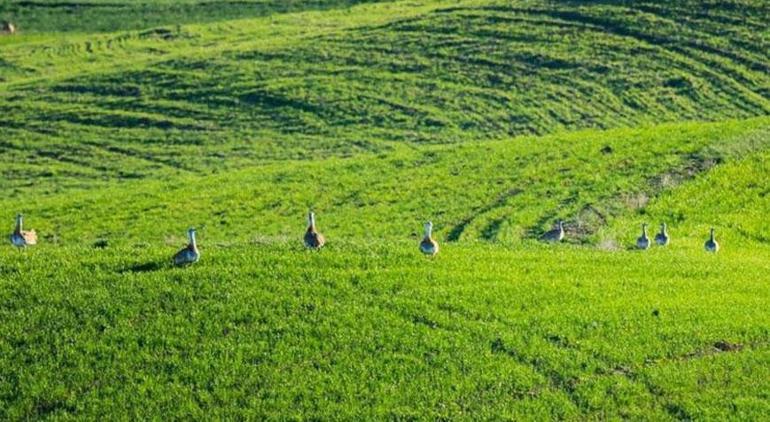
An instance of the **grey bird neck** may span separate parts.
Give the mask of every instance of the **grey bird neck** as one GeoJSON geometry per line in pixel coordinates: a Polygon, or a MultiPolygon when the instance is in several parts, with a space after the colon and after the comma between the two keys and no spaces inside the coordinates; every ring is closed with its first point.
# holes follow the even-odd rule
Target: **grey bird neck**
{"type": "Polygon", "coordinates": [[[23,230],[23,217],[20,213],[16,218],[16,231],[20,232],[21,231],[23,230]]]}
{"type": "Polygon", "coordinates": [[[196,240],[196,234],[195,230],[191,229],[189,231],[188,229],[188,234],[189,244],[193,246],[193,247],[197,247],[196,240]]]}

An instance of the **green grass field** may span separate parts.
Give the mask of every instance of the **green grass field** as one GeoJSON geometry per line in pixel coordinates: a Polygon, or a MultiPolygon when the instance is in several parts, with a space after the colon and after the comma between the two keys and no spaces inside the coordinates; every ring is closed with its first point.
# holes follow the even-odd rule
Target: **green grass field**
{"type": "Polygon", "coordinates": [[[8,244],[0,249],[0,419],[269,419],[362,420],[509,419],[765,420],[770,410],[770,161],[770,5],[756,0],[662,2],[513,0],[323,1],[37,1],[3,2],[0,15],[20,27],[18,35],[0,35],[0,216],[10,234],[17,212],[38,232],[40,244],[20,251],[8,244]],[[641,252],[633,247],[642,223],[668,223],[672,244],[641,252]],[[173,268],[170,257],[185,244],[185,229],[197,227],[202,259],[188,268],[173,268]],[[306,211],[314,210],[329,244],[318,252],[302,248],[306,211]],[[432,219],[442,251],[432,259],[417,250],[424,221],[432,219]],[[568,236],[562,244],[544,244],[537,239],[561,218],[568,236]],[[709,255],[702,246],[713,226],[723,250],[709,255]]]}
{"type": "Polygon", "coordinates": [[[297,242],[203,246],[201,264],[184,270],[168,266],[169,248],[156,245],[101,250],[45,245],[25,253],[3,253],[0,299],[3,324],[2,365],[3,418],[124,415],[133,418],[163,417],[351,418],[595,418],[618,417],[656,419],[759,418],[768,412],[768,324],[766,275],[770,267],[765,257],[726,249],[723,255],[709,256],[682,248],[647,253],[595,251],[570,246],[509,248],[486,244],[448,244],[434,261],[417,255],[412,242],[337,242],[318,254],[301,250],[297,242]],[[741,348],[722,352],[721,342],[741,348]]]}

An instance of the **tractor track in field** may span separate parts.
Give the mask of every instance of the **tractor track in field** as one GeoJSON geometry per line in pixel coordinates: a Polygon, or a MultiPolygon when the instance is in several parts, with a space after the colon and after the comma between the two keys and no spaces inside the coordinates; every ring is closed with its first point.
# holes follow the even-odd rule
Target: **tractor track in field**
{"type": "MultiPolygon", "coordinates": [[[[454,225],[447,235],[447,241],[459,241],[467,226],[482,215],[499,208],[503,207],[509,199],[524,192],[522,189],[516,188],[509,188],[499,194],[497,198],[492,202],[472,210],[470,214],[454,225]]],[[[494,235],[490,235],[489,237],[484,236],[488,240],[494,239],[494,235]]]]}
{"type": "Polygon", "coordinates": [[[131,150],[127,148],[123,148],[112,145],[107,145],[94,142],[82,142],[85,144],[97,149],[101,149],[107,152],[121,156],[127,157],[144,161],[157,165],[191,174],[199,174],[201,173],[192,167],[188,167],[180,163],[169,160],[165,160],[148,154],[131,150]]]}

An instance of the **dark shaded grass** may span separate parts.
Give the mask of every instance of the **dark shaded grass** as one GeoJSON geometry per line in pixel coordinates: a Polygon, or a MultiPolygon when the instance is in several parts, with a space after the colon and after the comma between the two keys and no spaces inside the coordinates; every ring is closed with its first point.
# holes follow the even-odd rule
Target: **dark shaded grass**
{"type": "MultiPolygon", "coordinates": [[[[293,0],[289,1],[259,0],[245,0],[181,1],[183,2],[160,1],[123,2],[38,0],[40,1],[9,1],[0,6],[0,18],[14,22],[21,32],[111,32],[129,30],[137,30],[167,25],[179,25],[214,22],[264,16],[274,14],[348,7],[358,4],[378,0],[293,0]]],[[[156,36],[165,37],[163,33],[147,33],[146,36],[156,36]]]]}

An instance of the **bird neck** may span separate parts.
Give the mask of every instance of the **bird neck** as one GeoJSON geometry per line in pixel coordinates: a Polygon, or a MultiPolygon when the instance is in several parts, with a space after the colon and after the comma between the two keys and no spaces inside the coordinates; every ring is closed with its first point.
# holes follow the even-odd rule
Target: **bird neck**
{"type": "Polygon", "coordinates": [[[193,247],[193,248],[197,248],[196,237],[196,235],[194,231],[189,231],[191,232],[188,232],[189,245],[193,247]]]}
{"type": "Polygon", "coordinates": [[[15,233],[20,233],[23,229],[23,219],[21,216],[17,216],[16,221],[15,233]]]}
{"type": "Polygon", "coordinates": [[[661,224],[661,233],[665,235],[667,235],[667,227],[664,223],[662,226],[661,224]]]}
{"type": "Polygon", "coordinates": [[[648,226],[644,225],[642,227],[642,232],[643,236],[647,236],[647,227],[648,226]]]}
{"type": "Polygon", "coordinates": [[[315,232],[316,229],[315,224],[315,218],[314,214],[310,213],[308,217],[308,232],[315,232]]]}
{"type": "Polygon", "coordinates": [[[428,225],[426,225],[424,231],[424,236],[426,239],[430,239],[432,236],[432,226],[428,225]]]}
{"type": "Polygon", "coordinates": [[[711,229],[710,232],[710,240],[713,241],[714,241],[715,237],[715,233],[714,229],[711,229]]]}

